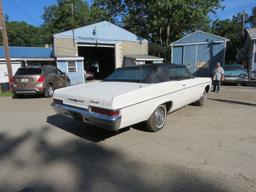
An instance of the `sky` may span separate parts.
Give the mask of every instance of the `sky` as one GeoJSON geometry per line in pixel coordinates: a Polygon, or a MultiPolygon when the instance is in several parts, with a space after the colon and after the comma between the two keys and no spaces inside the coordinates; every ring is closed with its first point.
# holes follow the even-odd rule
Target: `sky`
{"type": "MultiPolygon", "coordinates": [[[[41,25],[43,22],[41,16],[43,12],[44,7],[55,4],[57,0],[2,0],[3,4],[4,14],[9,16],[9,21],[24,21],[30,24],[37,26],[41,25]]],[[[224,10],[218,10],[216,16],[211,15],[212,20],[213,19],[224,19],[231,18],[233,15],[238,13],[244,10],[248,13],[251,14],[251,9],[256,6],[256,0],[224,0],[223,5],[225,6],[224,10]]],[[[91,4],[92,0],[87,0],[89,5],[91,4]]]]}

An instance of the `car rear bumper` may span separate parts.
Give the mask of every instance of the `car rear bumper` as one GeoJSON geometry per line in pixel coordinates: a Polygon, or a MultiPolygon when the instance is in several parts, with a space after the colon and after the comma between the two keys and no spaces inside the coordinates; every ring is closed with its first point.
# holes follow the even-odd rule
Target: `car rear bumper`
{"type": "Polygon", "coordinates": [[[57,113],[67,117],[93,125],[99,127],[109,130],[114,131],[118,130],[120,127],[121,120],[121,116],[117,116],[111,117],[104,115],[99,114],[91,112],[86,109],[76,107],[68,105],[63,104],[59,104],[53,103],[52,106],[57,113]]]}
{"type": "Polygon", "coordinates": [[[13,94],[23,94],[26,95],[24,94],[30,95],[37,94],[41,94],[44,92],[42,90],[34,89],[19,89],[21,90],[17,89],[18,90],[14,89],[12,90],[13,94]]]}

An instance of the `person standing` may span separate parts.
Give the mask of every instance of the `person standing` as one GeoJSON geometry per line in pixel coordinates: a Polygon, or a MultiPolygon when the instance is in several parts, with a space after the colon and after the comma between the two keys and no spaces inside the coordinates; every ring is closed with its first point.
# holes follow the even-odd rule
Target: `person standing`
{"type": "Polygon", "coordinates": [[[215,92],[219,92],[220,88],[221,81],[225,80],[224,79],[224,70],[221,66],[220,62],[217,62],[216,66],[213,70],[212,74],[213,86],[213,90],[211,91],[215,92]]]}

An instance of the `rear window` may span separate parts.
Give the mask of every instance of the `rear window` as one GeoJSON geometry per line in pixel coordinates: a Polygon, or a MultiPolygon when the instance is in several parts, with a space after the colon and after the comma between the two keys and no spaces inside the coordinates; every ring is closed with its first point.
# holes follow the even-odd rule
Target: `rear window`
{"type": "Polygon", "coordinates": [[[19,68],[15,74],[16,75],[37,75],[41,74],[41,68],[19,68]]]}
{"type": "Polygon", "coordinates": [[[150,73],[152,69],[150,68],[121,68],[123,69],[118,69],[106,78],[104,81],[114,81],[131,82],[143,82],[149,74],[150,73]]]}

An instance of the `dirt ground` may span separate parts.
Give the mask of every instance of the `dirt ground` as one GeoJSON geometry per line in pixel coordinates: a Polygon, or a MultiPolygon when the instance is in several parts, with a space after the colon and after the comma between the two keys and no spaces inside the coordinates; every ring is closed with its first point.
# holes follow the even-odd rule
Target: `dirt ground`
{"type": "Polygon", "coordinates": [[[116,134],[56,115],[50,106],[51,99],[41,98],[35,98],[13,99],[8,97],[0,98],[0,191],[7,191],[38,192],[45,191],[50,192],[61,191],[65,192],[92,191],[156,191],[191,192],[256,192],[256,88],[225,86],[219,94],[210,93],[206,105],[202,107],[190,105],[170,114],[165,128],[157,133],[151,133],[144,131],[143,126],[133,126],[116,134]]]}

